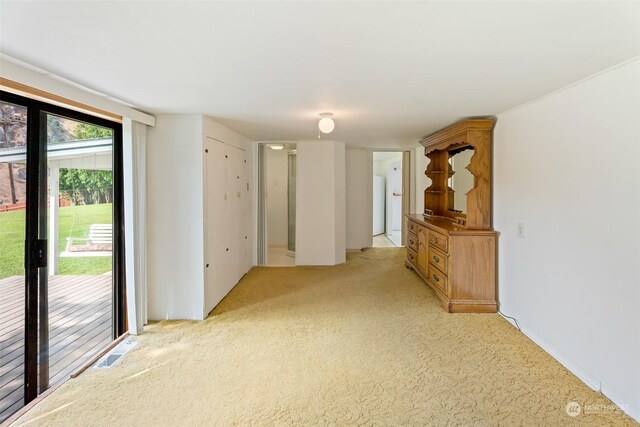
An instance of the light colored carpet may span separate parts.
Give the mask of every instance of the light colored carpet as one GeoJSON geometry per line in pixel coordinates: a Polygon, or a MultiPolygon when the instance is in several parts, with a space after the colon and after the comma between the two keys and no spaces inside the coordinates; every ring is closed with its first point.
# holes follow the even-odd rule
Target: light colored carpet
{"type": "Polygon", "coordinates": [[[607,412],[569,418],[564,409],[569,400],[591,405],[611,405],[610,401],[587,387],[497,314],[447,314],[442,310],[434,294],[413,272],[403,267],[404,249],[371,249],[361,253],[350,253],[348,264],[334,267],[254,268],[204,322],[168,321],[152,325],[138,339],[138,345],[110,370],[90,370],[59,388],[20,420],[16,425],[61,426],[180,426],[261,425],[472,425],[487,426],[636,425],[624,414],[607,412]]]}

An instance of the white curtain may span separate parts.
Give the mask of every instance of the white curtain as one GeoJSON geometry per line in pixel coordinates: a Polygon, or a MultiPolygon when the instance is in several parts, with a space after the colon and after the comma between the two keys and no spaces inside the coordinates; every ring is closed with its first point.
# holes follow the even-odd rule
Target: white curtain
{"type": "Polygon", "coordinates": [[[147,125],[124,117],[123,122],[123,144],[125,231],[126,277],[127,308],[129,333],[135,335],[142,333],[143,325],[147,323],[146,274],[146,159],[147,125]]]}

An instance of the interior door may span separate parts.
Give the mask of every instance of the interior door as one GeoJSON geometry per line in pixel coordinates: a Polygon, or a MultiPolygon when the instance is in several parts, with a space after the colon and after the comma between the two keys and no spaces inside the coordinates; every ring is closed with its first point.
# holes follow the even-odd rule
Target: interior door
{"type": "Polygon", "coordinates": [[[242,171],[241,178],[242,186],[241,190],[243,194],[242,201],[242,210],[244,219],[242,232],[240,237],[243,243],[244,253],[244,262],[242,274],[244,275],[250,268],[252,263],[252,249],[249,237],[252,232],[251,212],[250,171],[250,165],[247,158],[247,152],[243,150],[242,161],[242,171]]]}
{"type": "Polygon", "coordinates": [[[205,309],[211,311],[235,285],[245,273],[250,249],[248,245],[250,212],[246,157],[245,151],[210,138],[205,138],[204,144],[205,204],[205,309]]]}
{"type": "Polygon", "coordinates": [[[390,178],[389,184],[391,187],[391,210],[390,214],[391,218],[391,230],[387,230],[389,234],[391,232],[401,231],[402,211],[403,185],[402,162],[398,162],[391,165],[390,178]]]}
{"type": "Polygon", "coordinates": [[[226,145],[227,161],[227,183],[229,190],[229,197],[227,201],[228,206],[226,212],[225,227],[227,230],[227,239],[226,264],[231,274],[229,279],[225,286],[225,295],[240,279],[244,273],[243,266],[245,257],[244,242],[244,228],[242,222],[237,220],[247,215],[243,208],[243,202],[246,197],[243,190],[244,182],[242,178],[243,171],[244,151],[230,145],[226,145]]]}
{"type": "Polygon", "coordinates": [[[204,142],[205,176],[205,297],[205,304],[206,310],[211,310],[224,296],[222,289],[227,269],[225,262],[225,224],[228,196],[226,186],[226,154],[224,144],[206,137],[204,142]]]}
{"type": "Polygon", "coordinates": [[[385,184],[385,177],[381,176],[373,176],[373,229],[372,231],[374,236],[385,233],[385,210],[386,202],[385,191],[386,193],[385,184]]]}

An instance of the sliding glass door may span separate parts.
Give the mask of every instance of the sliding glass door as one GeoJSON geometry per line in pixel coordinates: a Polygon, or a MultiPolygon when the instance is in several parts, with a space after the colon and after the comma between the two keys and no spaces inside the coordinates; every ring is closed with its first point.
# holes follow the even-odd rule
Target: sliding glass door
{"type": "Polygon", "coordinates": [[[25,106],[3,101],[0,104],[0,363],[0,422],[23,405],[24,393],[25,301],[25,272],[26,198],[27,113],[25,106]]]}
{"type": "Polygon", "coordinates": [[[65,379],[115,338],[126,331],[124,303],[124,274],[121,147],[121,124],[2,92],[2,138],[0,142],[0,289],[0,415],[1,422],[51,385],[65,379]]]}

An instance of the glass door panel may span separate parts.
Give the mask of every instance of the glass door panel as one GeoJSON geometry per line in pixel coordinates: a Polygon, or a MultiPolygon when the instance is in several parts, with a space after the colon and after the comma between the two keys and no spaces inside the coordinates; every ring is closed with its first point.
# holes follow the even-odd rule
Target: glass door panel
{"type": "MultiPolygon", "coordinates": [[[[46,236],[40,237],[48,241],[48,265],[46,277],[41,277],[41,282],[47,280],[48,299],[48,316],[41,312],[41,320],[46,317],[48,324],[47,330],[41,329],[41,357],[46,351],[48,358],[41,358],[40,373],[41,389],[47,387],[46,378],[52,384],[66,377],[112,341],[113,307],[113,171],[113,130],[53,114],[46,114],[47,140],[46,161],[47,191],[46,236]]],[[[42,296],[44,287],[40,286],[42,296]]]]}
{"type": "Polygon", "coordinates": [[[2,101],[0,105],[0,423],[23,405],[24,387],[25,309],[25,271],[26,191],[27,107],[2,101]]]}
{"type": "Polygon", "coordinates": [[[52,384],[65,379],[118,336],[126,331],[124,276],[122,181],[122,127],[118,124],[30,99],[0,91],[0,424],[52,384]]]}

